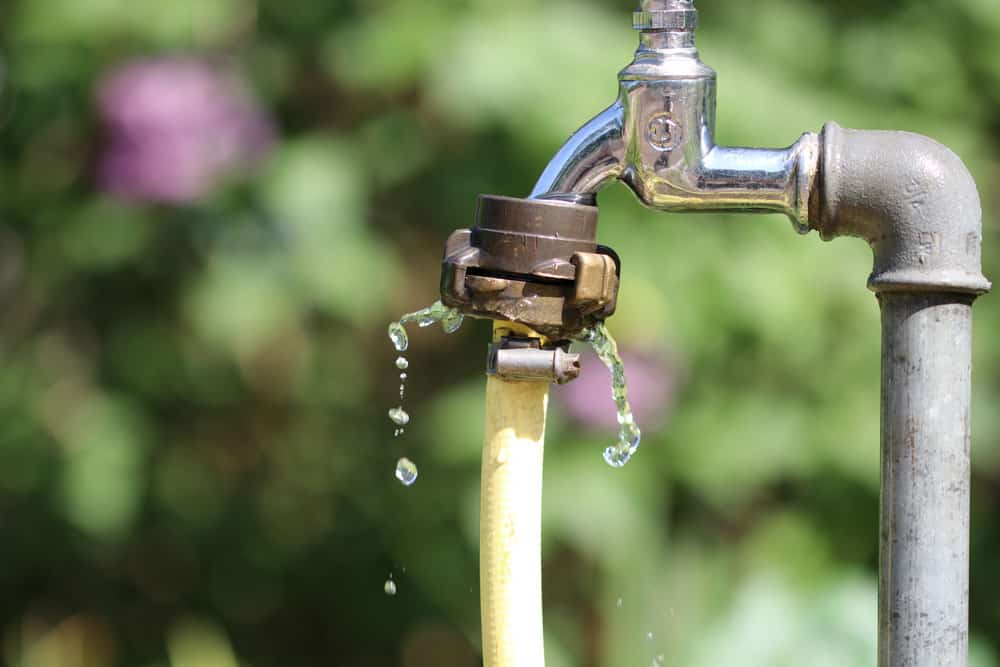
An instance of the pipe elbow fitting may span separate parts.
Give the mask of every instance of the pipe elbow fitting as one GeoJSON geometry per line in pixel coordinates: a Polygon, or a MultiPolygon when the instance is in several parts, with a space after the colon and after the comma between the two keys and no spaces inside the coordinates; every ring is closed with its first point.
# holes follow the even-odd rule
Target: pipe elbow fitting
{"type": "Polygon", "coordinates": [[[950,150],[932,139],[910,132],[849,130],[828,122],[822,133],[819,177],[812,203],[814,226],[825,241],[844,235],[864,238],[872,247],[875,264],[867,285],[873,292],[955,292],[977,294],[988,292],[992,284],[981,273],[982,212],[976,185],[962,161],[950,150]]]}

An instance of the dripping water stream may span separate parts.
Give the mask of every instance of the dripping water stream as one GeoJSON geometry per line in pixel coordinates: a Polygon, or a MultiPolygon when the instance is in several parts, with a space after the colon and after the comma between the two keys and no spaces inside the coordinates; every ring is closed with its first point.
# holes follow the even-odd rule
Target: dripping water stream
{"type": "MultiPolygon", "coordinates": [[[[402,316],[399,320],[388,325],[388,336],[397,352],[402,353],[407,351],[410,342],[404,325],[415,321],[419,327],[424,328],[440,322],[445,332],[449,334],[456,332],[462,325],[464,317],[458,310],[445,306],[440,300],[428,307],[402,316]]],[[[409,364],[408,359],[401,354],[397,358],[395,364],[400,373],[399,405],[387,411],[389,418],[395,426],[394,436],[398,437],[403,434],[410,421],[410,416],[403,407],[409,364]]],[[[416,464],[404,457],[397,462],[395,476],[403,485],[410,486],[415,482],[418,474],[416,464]]]]}
{"type": "Polygon", "coordinates": [[[628,393],[623,361],[618,352],[617,343],[608,330],[604,322],[600,322],[593,327],[586,329],[578,340],[589,344],[611,373],[612,397],[616,407],[619,432],[617,441],[605,449],[603,455],[605,461],[613,467],[619,468],[628,463],[638,448],[641,440],[641,432],[635,421],[628,399],[628,393]]]}

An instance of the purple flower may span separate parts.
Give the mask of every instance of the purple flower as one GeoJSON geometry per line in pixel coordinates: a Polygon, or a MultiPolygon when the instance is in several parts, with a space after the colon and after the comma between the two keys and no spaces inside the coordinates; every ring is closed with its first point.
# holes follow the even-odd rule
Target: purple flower
{"type": "MultiPolygon", "coordinates": [[[[677,381],[677,373],[674,367],[655,354],[622,349],[621,356],[624,364],[628,390],[628,397],[639,428],[646,430],[651,430],[665,423],[670,414],[677,381]]],[[[554,394],[572,418],[586,427],[616,432],[618,425],[615,407],[611,393],[611,379],[609,371],[591,350],[581,350],[581,372],[578,379],[556,390],[554,394]]]]}
{"type": "Polygon", "coordinates": [[[98,163],[97,185],[103,190],[129,199],[177,204],[188,203],[202,198],[224,177],[259,160],[273,140],[272,126],[260,108],[229,72],[195,59],[174,58],[140,60],[126,64],[106,75],[97,86],[98,111],[107,129],[108,141],[98,163]]]}

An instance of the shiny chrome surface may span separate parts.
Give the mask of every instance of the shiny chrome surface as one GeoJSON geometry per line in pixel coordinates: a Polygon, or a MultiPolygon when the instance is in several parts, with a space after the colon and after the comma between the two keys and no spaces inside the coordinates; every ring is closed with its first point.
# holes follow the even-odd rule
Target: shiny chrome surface
{"type": "Polygon", "coordinates": [[[638,30],[693,31],[697,26],[698,15],[693,4],[693,0],[643,0],[639,9],[633,13],[633,28],[638,30]]]}
{"type": "Polygon", "coordinates": [[[592,197],[586,197],[593,194],[604,184],[620,176],[623,168],[624,146],[622,139],[623,113],[622,107],[616,102],[582,127],[570,137],[550,162],[537,182],[530,196],[534,199],[543,198],[566,199],[574,203],[593,204],[592,197]],[[567,197],[574,194],[581,197],[567,197]]]}
{"type": "Polygon", "coordinates": [[[808,199],[815,177],[819,148],[817,135],[807,132],[793,145],[782,150],[716,146],[715,141],[716,73],[699,59],[693,40],[698,16],[690,0],[646,0],[633,19],[640,31],[640,43],[632,63],[619,73],[619,100],[576,132],[550,162],[531,193],[531,198],[554,198],[587,203],[605,183],[617,178],[629,186],[644,205],[663,211],[706,211],[781,212],[789,216],[800,232],[808,232],[808,199]]]}

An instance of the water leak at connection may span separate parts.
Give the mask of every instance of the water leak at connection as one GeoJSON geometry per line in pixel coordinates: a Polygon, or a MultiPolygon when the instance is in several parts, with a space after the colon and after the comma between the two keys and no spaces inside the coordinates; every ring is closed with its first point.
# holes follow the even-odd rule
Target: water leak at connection
{"type": "MultiPolygon", "coordinates": [[[[577,340],[589,344],[611,373],[612,387],[612,398],[616,407],[619,429],[618,440],[603,451],[604,460],[613,467],[622,467],[629,461],[638,449],[641,439],[641,432],[635,421],[629,402],[624,366],[618,351],[616,342],[604,323],[600,323],[585,330],[577,340]]],[[[435,301],[431,306],[405,315],[388,326],[388,335],[396,351],[401,353],[407,351],[410,342],[404,325],[414,322],[423,328],[440,322],[445,333],[455,333],[461,326],[465,318],[460,311],[446,306],[440,301],[435,301]]],[[[394,435],[399,437],[410,420],[410,416],[403,408],[402,404],[405,394],[405,385],[409,360],[401,355],[396,360],[396,367],[401,371],[399,392],[400,405],[389,411],[389,417],[396,426],[394,435]]]]}
{"type": "MultiPolygon", "coordinates": [[[[445,306],[440,300],[428,307],[402,316],[399,320],[388,325],[388,336],[397,352],[402,353],[408,349],[409,341],[405,325],[415,321],[422,329],[440,321],[446,334],[455,333],[462,325],[464,317],[458,310],[445,306]]],[[[394,363],[400,372],[399,398],[400,404],[388,411],[389,419],[395,424],[394,437],[402,435],[410,421],[410,415],[403,409],[403,403],[408,375],[409,361],[405,356],[399,355],[394,363]]],[[[395,472],[396,478],[406,486],[412,485],[417,479],[417,466],[406,457],[399,459],[395,472]]]]}
{"type": "Polygon", "coordinates": [[[397,352],[405,352],[408,348],[409,342],[405,327],[407,323],[417,322],[419,327],[424,328],[440,322],[445,332],[449,334],[456,332],[461,326],[464,320],[463,314],[456,309],[445,306],[441,301],[436,301],[431,306],[405,315],[388,326],[388,334],[397,352]]]}
{"type": "Polygon", "coordinates": [[[617,344],[604,323],[600,322],[594,327],[585,329],[579,340],[589,344],[610,372],[612,381],[612,397],[616,407],[619,430],[617,442],[604,450],[604,460],[613,467],[620,468],[630,460],[638,448],[641,440],[641,431],[636,423],[628,401],[628,394],[623,362],[618,352],[617,344]]]}

